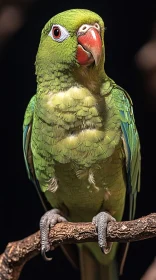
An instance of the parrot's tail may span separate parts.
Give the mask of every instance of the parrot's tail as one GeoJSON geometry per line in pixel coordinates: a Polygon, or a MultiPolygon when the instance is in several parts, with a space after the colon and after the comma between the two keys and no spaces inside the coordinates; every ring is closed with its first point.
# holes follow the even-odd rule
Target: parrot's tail
{"type": "Polygon", "coordinates": [[[81,274],[81,280],[118,280],[118,271],[117,266],[115,261],[113,261],[107,266],[101,265],[103,264],[98,263],[94,257],[85,246],[82,246],[80,249],[80,256],[81,274]]]}

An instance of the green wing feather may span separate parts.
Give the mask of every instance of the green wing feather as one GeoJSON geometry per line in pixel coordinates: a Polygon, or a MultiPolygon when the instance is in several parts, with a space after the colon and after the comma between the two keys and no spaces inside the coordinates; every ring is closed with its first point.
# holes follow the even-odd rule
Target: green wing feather
{"type": "Polygon", "coordinates": [[[31,99],[27,107],[24,118],[23,129],[23,150],[25,163],[29,179],[32,179],[33,181],[33,165],[32,165],[30,160],[28,163],[28,154],[30,146],[31,130],[33,119],[33,115],[35,103],[36,98],[35,94],[31,99]]]}
{"type": "Polygon", "coordinates": [[[36,99],[36,95],[34,95],[31,99],[27,107],[24,118],[23,129],[23,150],[25,163],[29,179],[33,182],[35,186],[40,199],[45,210],[46,212],[47,210],[46,204],[42,195],[40,191],[40,187],[37,179],[36,178],[33,163],[32,153],[31,148],[30,141],[31,143],[31,134],[33,119],[34,110],[36,99]]]}
{"type": "Polygon", "coordinates": [[[121,87],[117,86],[115,86],[112,92],[114,99],[116,107],[119,112],[121,123],[121,127],[123,134],[123,145],[125,150],[126,158],[127,180],[127,191],[129,194],[130,200],[129,219],[133,219],[135,214],[136,204],[136,200],[137,192],[140,191],[140,182],[141,164],[140,147],[140,143],[138,134],[135,123],[133,111],[133,105],[131,99],[127,93],[127,92],[122,89],[121,87]]]}

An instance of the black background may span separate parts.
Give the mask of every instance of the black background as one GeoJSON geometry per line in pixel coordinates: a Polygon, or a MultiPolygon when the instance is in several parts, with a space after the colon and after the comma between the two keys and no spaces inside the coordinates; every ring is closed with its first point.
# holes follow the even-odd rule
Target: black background
{"type": "MultiPolygon", "coordinates": [[[[73,1],[68,4],[62,0],[56,1],[45,0],[36,2],[28,12],[27,20],[24,26],[9,42],[3,51],[1,59],[0,89],[1,99],[0,103],[1,113],[1,158],[0,209],[1,213],[0,224],[0,252],[4,252],[3,251],[8,242],[21,239],[37,231],[41,215],[44,213],[34,187],[27,177],[24,162],[22,148],[22,125],[25,109],[32,95],[34,95],[36,88],[36,80],[34,66],[35,57],[39,43],[41,30],[46,22],[54,15],[59,12],[72,8],[86,8],[95,11],[103,17],[107,29],[105,33],[106,59],[105,67],[107,74],[128,91],[133,100],[135,116],[141,142],[142,150],[142,175],[141,192],[138,197],[136,217],[140,217],[148,214],[156,210],[156,186],[155,179],[156,169],[155,165],[156,153],[155,125],[156,115],[156,108],[151,110],[143,87],[143,83],[134,61],[135,55],[139,49],[150,37],[152,27],[156,11],[154,5],[154,1],[119,1],[107,0],[87,2],[88,1],[73,1]]],[[[20,278],[21,280],[32,279],[60,279],[63,277],[70,279],[79,279],[79,272],[75,271],[68,262],[59,248],[53,252],[54,258],[52,262],[44,262],[40,255],[31,260],[25,265],[20,278]]],[[[156,253],[156,243],[154,239],[132,243],[131,244],[125,268],[125,272],[122,278],[127,280],[134,279],[140,279],[147,268],[153,260],[156,253]]]]}

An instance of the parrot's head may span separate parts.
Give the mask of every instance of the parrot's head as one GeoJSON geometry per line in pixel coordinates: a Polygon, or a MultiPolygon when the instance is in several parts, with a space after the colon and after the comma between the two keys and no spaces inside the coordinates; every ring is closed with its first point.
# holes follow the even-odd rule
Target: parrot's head
{"type": "Polygon", "coordinates": [[[91,11],[82,9],[72,9],[58,14],[50,19],[42,30],[40,42],[36,59],[36,71],[37,75],[41,75],[42,70],[42,77],[44,72],[49,73],[59,72],[63,72],[64,74],[68,71],[70,73],[74,72],[78,76],[84,75],[84,70],[89,72],[91,68],[93,73],[93,69],[98,73],[104,73],[104,23],[101,17],[95,13],[91,11]]]}

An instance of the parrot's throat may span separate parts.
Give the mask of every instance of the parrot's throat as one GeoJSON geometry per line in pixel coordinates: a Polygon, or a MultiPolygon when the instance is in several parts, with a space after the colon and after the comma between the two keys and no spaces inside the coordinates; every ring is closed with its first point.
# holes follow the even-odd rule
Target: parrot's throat
{"type": "Polygon", "coordinates": [[[47,68],[37,67],[36,69],[38,88],[41,91],[51,91],[54,93],[61,91],[65,91],[74,86],[81,86],[85,87],[90,90],[93,94],[98,94],[100,91],[101,85],[104,81],[105,77],[105,73],[103,69],[101,69],[100,64],[98,68],[94,63],[92,65],[86,66],[77,66],[76,64],[74,68],[72,65],[72,67],[66,64],[56,63],[58,64],[53,64],[48,66],[47,68]]]}
{"type": "Polygon", "coordinates": [[[94,94],[98,94],[100,93],[100,89],[103,82],[104,82],[105,76],[103,71],[102,70],[101,74],[95,65],[95,64],[88,66],[82,66],[79,68],[75,68],[73,72],[74,77],[75,81],[82,86],[86,87],[88,89],[94,94]]]}
{"type": "Polygon", "coordinates": [[[53,64],[47,68],[41,69],[36,69],[38,89],[41,91],[48,92],[46,91],[51,91],[54,93],[61,91],[65,91],[69,89],[71,87],[77,84],[71,71],[70,70],[69,66],[60,64],[56,63],[58,64],[53,64]]]}

